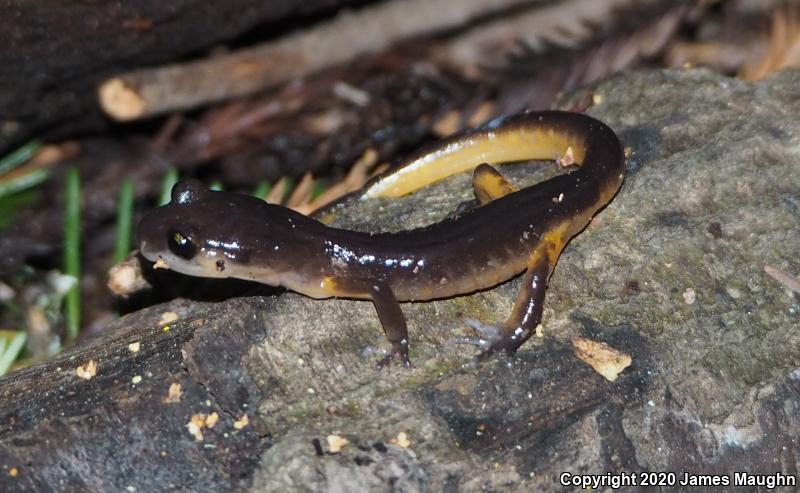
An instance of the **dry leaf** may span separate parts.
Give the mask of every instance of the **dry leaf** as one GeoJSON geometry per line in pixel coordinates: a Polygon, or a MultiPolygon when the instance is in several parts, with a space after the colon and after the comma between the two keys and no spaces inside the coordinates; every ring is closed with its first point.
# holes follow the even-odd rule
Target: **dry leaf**
{"type": "Polygon", "coordinates": [[[571,340],[575,349],[575,355],[580,359],[591,366],[596,371],[605,378],[610,381],[615,381],[620,373],[633,362],[630,356],[617,350],[612,348],[606,344],[588,339],[578,337],[571,340]]]}

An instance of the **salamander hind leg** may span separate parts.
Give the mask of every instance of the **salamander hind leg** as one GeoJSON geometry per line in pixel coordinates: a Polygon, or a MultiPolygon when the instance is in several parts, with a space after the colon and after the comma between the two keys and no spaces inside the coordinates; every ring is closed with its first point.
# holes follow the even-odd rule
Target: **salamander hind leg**
{"type": "Polygon", "coordinates": [[[388,354],[377,364],[379,368],[389,365],[394,358],[398,358],[407,369],[411,367],[409,356],[409,340],[406,320],[399,304],[387,283],[375,283],[370,288],[369,292],[390,347],[388,354]]]}
{"type": "Polygon", "coordinates": [[[454,212],[447,217],[451,218],[456,218],[479,206],[483,205],[510,193],[517,191],[515,185],[508,180],[493,167],[486,163],[483,163],[476,167],[473,173],[472,185],[475,199],[470,200],[460,203],[454,212]]]}
{"type": "Polygon", "coordinates": [[[473,178],[472,183],[475,196],[481,206],[517,190],[516,186],[508,180],[499,172],[493,167],[486,163],[483,163],[476,167],[473,173],[473,178]]]}
{"type": "Polygon", "coordinates": [[[533,256],[523,280],[523,285],[518,295],[512,311],[507,320],[497,326],[485,324],[472,320],[466,322],[479,333],[479,338],[475,340],[461,340],[476,345],[484,349],[477,359],[481,360],[495,353],[501,352],[512,355],[526,341],[531,337],[541,320],[546,286],[550,271],[550,264],[547,255],[533,256]]]}

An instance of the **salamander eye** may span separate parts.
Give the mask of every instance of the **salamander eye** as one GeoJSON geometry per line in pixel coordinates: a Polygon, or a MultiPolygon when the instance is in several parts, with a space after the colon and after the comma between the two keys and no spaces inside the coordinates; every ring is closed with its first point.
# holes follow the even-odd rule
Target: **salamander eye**
{"type": "Polygon", "coordinates": [[[176,230],[169,231],[168,244],[171,251],[178,256],[185,259],[190,259],[194,257],[197,252],[197,246],[189,235],[176,230]]]}

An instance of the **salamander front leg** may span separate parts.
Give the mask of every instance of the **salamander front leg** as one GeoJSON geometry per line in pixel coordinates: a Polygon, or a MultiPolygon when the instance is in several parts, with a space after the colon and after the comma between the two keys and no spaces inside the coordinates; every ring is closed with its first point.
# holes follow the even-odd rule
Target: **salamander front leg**
{"type": "Polygon", "coordinates": [[[501,351],[507,354],[512,354],[526,341],[530,338],[541,320],[546,286],[550,272],[550,263],[546,255],[540,255],[533,259],[524,277],[523,285],[518,295],[512,311],[507,320],[498,326],[485,325],[475,321],[468,322],[480,335],[477,345],[485,349],[478,357],[479,361],[493,354],[501,351]]]}
{"type": "Polygon", "coordinates": [[[406,369],[411,367],[408,353],[409,349],[408,333],[406,321],[400,306],[389,286],[384,283],[377,283],[370,287],[371,297],[386,337],[391,346],[388,354],[377,364],[380,369],[388,365],[394,357],[398,357],[406,369]]]}

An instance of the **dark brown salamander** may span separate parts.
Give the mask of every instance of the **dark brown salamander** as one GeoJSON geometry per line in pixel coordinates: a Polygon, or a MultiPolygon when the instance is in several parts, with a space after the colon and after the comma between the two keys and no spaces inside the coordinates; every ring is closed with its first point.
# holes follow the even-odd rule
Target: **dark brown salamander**
{"type": "Polygon", "coordinates": [[[482,205],[457,217],[422,228],[400,232],[371,234],[334,228],[285,208],[246,195],[209,191],[188,181],[176,184],[170,203],[149,213],[139,224],[138,241],[143,256],[184,274],[207,277],[233,277],[282,286],[314,298],[340,297],[372,300],[392,349],[382,363],[396,356],[409,366],[407,324],[398,302],[445,298],[485,289],[525,272],[524,283],[510,316],[496,328],[475,323],[485,355],[500,350],[512,353],[529,338],[540,321],[546,284],[563,248],[617,192],[624,177],[624,156],[618,138],[608,126],[583,114],[553,111],[512,115],[446,140],[365,187],[363,198],[400,196],[458,172],[475,168],[473,186],[482,205]],[[577,169],[518,191],[486,163],[497,163],[566,157],[582,164],[577,169]]]}

